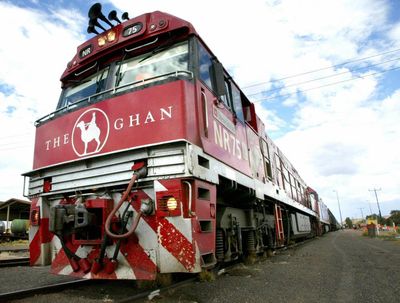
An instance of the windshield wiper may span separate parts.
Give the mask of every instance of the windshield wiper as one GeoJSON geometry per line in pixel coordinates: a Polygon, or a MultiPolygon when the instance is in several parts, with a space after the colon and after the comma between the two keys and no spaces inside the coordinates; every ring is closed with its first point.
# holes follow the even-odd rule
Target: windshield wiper
{"type": "Polygon", "coordinates": [[[105,71],[106,73],[107,68],[103,69],[103,70],[99,76],[99,77],[96,78],[96,93],[99,93],[100,92],[102,88],[101,89],[100,84],[103,78],[105,71]]]}
{"type": "Polygon", "coordinates": [[[174,42],[172,38],[169,38],[165,43],[160,45],[153,50],[150,54],[140,60],[138,63],[139,64],[154,56],[156,54],[160,52],[168,49],[175,45],[173,42],[174,42]]]}

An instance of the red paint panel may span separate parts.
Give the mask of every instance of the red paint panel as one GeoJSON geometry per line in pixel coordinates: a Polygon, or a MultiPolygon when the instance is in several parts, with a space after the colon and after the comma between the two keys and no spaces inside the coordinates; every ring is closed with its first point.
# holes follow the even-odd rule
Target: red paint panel
{"type": "Polygon", "coordinates": [[[41,218],[39,228],[31,242],[29,243],[30,259],[30,265],[34,265],[36,263],[40,256],[41,252],[41,244],[50,242],[54,236],[49,230],[49,219],[47,218],[41,218]]]}
{"type": "MultiPolygon", "coordinates": [[[[34,266],[40,257],[41,253],[41,243],[47,243],[51,241],[54,235],[49,231],[49,218],[40,218],[39,223],[37,231],[32,239],[29,244],[30,258],[30,265],[34,266]]],[[[31,201],[31,210],[39,210],[39,206],[38,203],[39,199],[34,197],[31,201]]],[[[34,228],[36,227],[31,227],[34,228]]]]}
{"type": "Polygon", "coordinates": [[[194,232],[194,237],[199,248],[201,254],[215,252],[215,217],[211,216],[216,213],[216,186],[199,180],[195,180],[194,184],[195,190],[195,196],[193,200],[193,206],[195,210],[196,217],[192,219],[193,228],[194,232]],[[202,231],[201,228],[200,221],[207,221],[211,222],[212,226],[211,230],[207,231],[202,231]]]}
{"type": "Polygon", "coordinates": [[[39,231],[40,235],[40,239],[41,243],[47,243],[51,241],[53,239],[54,235],[54,234],[49,231],[49,218],[41,218],[40,222],[39,231]]]}
{"type": "Polygon", "coordinates": [[[121,252],[125,257],[134,272],[136,279],[153,280],[156,278],[157,267],[143,249],[140,245],[135,237],[131,237],[125,244],[121,246],[121,252]]]}
{"type": "MultiPolygon", "coordinates": [[[[247,175],[251,175],[248,159],[248,151],[246,133],[246,126],[242,123],[234,118],[232,112],[225,107],[223,103],[216,104],[216,99],[213,94],[206,88],[203,93],[206,95],[207,104],[203,106],[202,102],[198,102],[198,113],[204,113],[205,117],[199,119],[200,123],[202,124],[201,129],[203,128],[204,120],[208,120],[208,126],[207,131],[201,131],[201,141],[205,152],[219,160],[247,175]],[[206,106],[206,113],[205,111],[204,106],[206,106]]],[[[197,83],[200,87],[201,83],[197,83]]],[[[201,96],[197,97],[201,100],[201,96]]]]}
{"type": "MultiPolygon", "coordinates": [[[[52,262],[51,267],[51,272],[55,274],[57,274],[67,266],[70,265],[69,260],[66,255],[63,249],[60,249],[59,251],[52,262]]],[[[79,246],[80,245],[73,245],[68,241],[66,244],[69,249],[70,249],[72,253],[74,253],[78,250],[79,246]]],[[[73,272],[69,275],[76,276],[82,276],[83,274],[82,272],[78,271],[77,273],[73,272]]]]}
{"type": "Polygon", "coordinates": [[[37,127],[33,168],[36,169],[55,164],[126,149],[168,141],[186,138],[185,117],[185,92],[191,84],[182,80],[126,94],[94,104],[62,116],[37,127]]]}
{"type": "Polygon", "coordinates": [[[39,230],[38,230],[35,235],[31,242],[29,244],[30,260],[30,264],[31,266],[35,265],[35,264],[39,258],[41,253],[41,249],[40,245],[41,245],[40,239],[40,235],[39,230]]]}
{"type": "Polygon", "coordinates": [[[159,221],[160,230],[159,231],[159,240],[161,244],[189,271],[193,269],[195,265],[195,253],[193,248],[193,244],[172,224],[165,218],[161,218],[159,221]]]}
{"type": "MultiPolygon", "coordinates": [[[[41,251],[40,248],[40,235],[39,230],[39,226],[38,229],[33,238],[30,242],[29,244],[30,258],[30,264],[32,267],[36,263],[40,256],[41,251]]],[[[31,206],[30,211],[37,209],[38,203],[38,198],[33,198],[31,201],[31,206]]]]}
{"type": "MultiPolygon", "coordinates": [[[[189,271],[193,269],[195,265],[195,256],[194,245],[171,223],[166,218],[153,216],[141,216],[146,222],[158,235],[160,244],[168,251],[189,271]]],[[[163,180],[159,182],[169,190],[175,191],[181,188],[181,179],[173,179],[171,180],[163,180]]],[[[141,206],[137,203],[134,203],[133,206],[137,212],[141,206]]],[[[139,191],[136,193],[139,197],[143,195],[147,196],[143,192],[139,191]]]]}

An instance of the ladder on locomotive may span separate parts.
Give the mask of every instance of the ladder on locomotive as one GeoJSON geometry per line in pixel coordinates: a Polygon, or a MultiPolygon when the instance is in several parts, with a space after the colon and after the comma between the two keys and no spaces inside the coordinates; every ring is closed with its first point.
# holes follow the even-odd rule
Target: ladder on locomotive
{"type": "Polygon", "coordinates": [[[276,245],[277,247],[284,246],[285,237],[284,232],[282,216],[282,212],[281,207],[277,204],[275,204],[274,211],[275,222],[276,236],[276,245]]]}

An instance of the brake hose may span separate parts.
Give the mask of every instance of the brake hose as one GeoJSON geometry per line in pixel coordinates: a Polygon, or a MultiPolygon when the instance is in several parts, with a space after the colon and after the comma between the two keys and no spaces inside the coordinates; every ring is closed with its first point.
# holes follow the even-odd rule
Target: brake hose
{"type": "Polygon", "coordinates": [[[118,210],[127,199],[129,195],[136,180],[140,177],[145,175],[147,171],[146,167],[142,166],[139,170],[134,172],[126,190],[121,197],[118,203],[111,212],[108,216],[105,224],[105,228],[106,234],[110,237],[114,239],[124,239],[132,235],[135,231],[138,225],[140,219],[142,215],[141,211],[139,210],[129,230],[124,234],[115,234],[111,231],[110,227],[112,218],[113,218],[118,210]]]}

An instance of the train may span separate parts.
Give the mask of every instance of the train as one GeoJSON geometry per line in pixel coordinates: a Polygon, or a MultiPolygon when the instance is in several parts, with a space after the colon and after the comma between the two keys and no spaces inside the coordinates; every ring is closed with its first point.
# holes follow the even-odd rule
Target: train
{"type": "Polygon", "coordinates": [[[131,18],[125,12],[120,18],[115,10],[104,16],[100,3],[96,3],[88,10],[89,22],[87,31],[94,36],[80,45],[61,76],[62,91],[55,110],[35,122],[36,130],[33,169],[23,175],[28,179],[25,194],[31,201],[29,243],[31,266],[51,265],[51,273],[93,279],[155,280],[159,275],[178,273],[200,273],[233,261],[263,255],[297,241],[320,235],[332,229],[329,212],[316,191],[307,185],[295,168],[266,133],[264,123],[257,115],[255,107],[189,22],[164,12],[156,11],[131,18]]]}
{"type": "Polygon", "coordinates": [[[28,239],[28,236],[30,224],[30,220],[24,219],[15,219],[11,221],[0,221],[0,243],[3,242],[8,242],[14,240],[24,240],[28,239]]]}

